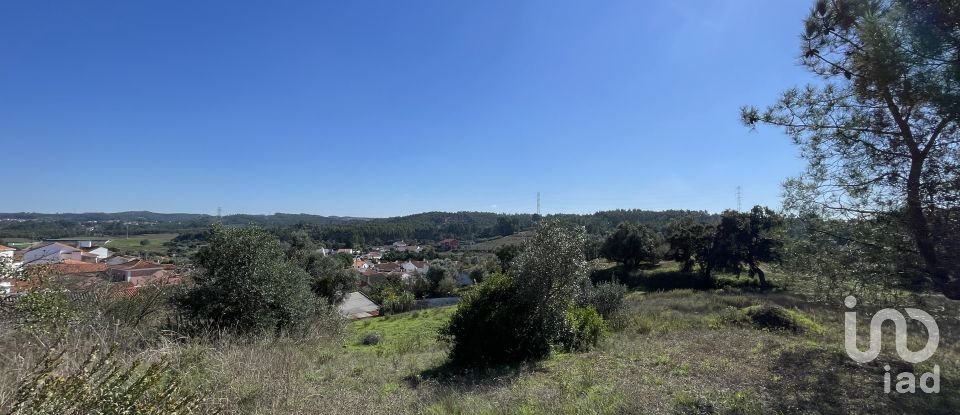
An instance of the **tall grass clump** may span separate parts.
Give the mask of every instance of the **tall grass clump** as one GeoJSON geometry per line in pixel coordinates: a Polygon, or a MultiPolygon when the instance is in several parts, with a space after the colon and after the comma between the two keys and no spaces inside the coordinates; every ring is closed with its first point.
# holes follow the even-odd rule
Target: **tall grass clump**
{"type": "Polygon", "coordinates": [[[198,394],[184,392],[179,379],[164,359],[147,365],[140,360],[128,365],[115,359],[115,348],[111,348],[104,356],[99,355],[101,350],[94,348],[79,366],[71,370],[64,371],[64,353],[50,351],[38,362],[31,375],[23,380],[4,415],[85,415],[89,414],[110,415],[140,415],[191,414],[198,410],[201,400],[198,394]]]}

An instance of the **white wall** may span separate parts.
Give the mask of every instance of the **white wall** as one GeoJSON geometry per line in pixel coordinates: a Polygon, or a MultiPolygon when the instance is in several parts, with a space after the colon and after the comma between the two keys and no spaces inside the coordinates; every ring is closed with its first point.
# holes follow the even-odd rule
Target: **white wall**
{"type": "Polygon", "coordinates": [[[43,247],[34,249],[29,251],[24,254],[23,263],[30,265],[49,263],[56,263],[66,259],[81,260],[81,251],[76,249],[57,244],[52,244],[43,247]]]}

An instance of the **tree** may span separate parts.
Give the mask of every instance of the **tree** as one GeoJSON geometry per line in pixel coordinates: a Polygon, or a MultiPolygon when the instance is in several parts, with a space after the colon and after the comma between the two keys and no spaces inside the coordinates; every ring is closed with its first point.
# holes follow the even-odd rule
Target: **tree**
{"type": "Polygon", "coordinates": [[[768,208],[756,206],[748,213],[742,213],[734,211],[725,211],[717,228],[708,255],[707,276],[715,269],[721,269],[734,272],[739,275],[742,270],[743,264],[747,266],[749,276],[757,276],[762,287],[768,285],[765,273],[760,267],[761,262],[777,261],[780,257],[779,248],[782,243],[775,233],[783,225],[780,217],[768,208]]]}
{"type": "Polygon", "coordinates": [[[515,258],[522,252],[522,248],[520,245],[512,244],[507,244],[498,248],[495,253],[500,263],[501,270],[505,272],[509,271],[515,258]]]}
{"type": "Polygon", "coordinates": [[[148,239],[144,239],[138,242],[142,246],[146,246],[150,245],[151,241],[148,239]]]}
{"type": "MultiPolygon", "coordinates": [[[[960,299],[960,263],[955,249],[960,245],[960,55],[960,4],[954,0],[818,0],[806,21],[802,44],[802,64],[823,81],[802,89],[788,89],[777,103],[762,111],[753,107],[742,108],[741,117],[747,126],[762,124],[782,127],[801,149],[801,155],[809,162],[805,174],[788,182],[785,207],[800,213],[813,212],[829,217],[871,219],[887,216],[898,217],[913,242],[913,251],[900,254],[918,256],[929,281],[948,298],[960,299]]],[[[856,241],[871,245],[874,241],[856,241]]]]}
{"type": "Polygon", "coordinates": [[[287,333],[300,327],[315,309],[315,301],[310,293],[309,276],[302,268],[286,260],[282,247],[269,233],[258,227],[238,228],[228,228],[215,224],[210,231],[209,244],[199,250],[195,258],[196,272],[194,276],[195,285],[180,295],[176,302],[184,315],[201,324],[242,333],[287,333]]]}
{"type": "Polygon", "coordinates": [[[692,272],[695,263],[700,263],[702,268],[715,231],[714,226],[696,222],[691,217],[672,222],[668,227],[669,258],[681,263],[681,272],[692,272]]]}
{"type": "Polygon", "coordinates": [[[498,217],[496,227],[496,233],[501,236],[508,236],[514,233],[519,230],[520,224],[519,218],[514,216],[508,217],[498,217]]]}
{"type": "Polygon", "coordinates": [[[354,259],[351,255],[343,252],[339,252],[332,256],[341,264],[342,268],[348,268],[352,267],[354,259]]]}
{"type": "Polygon", "coordinates": [[[314,294],[331,304],[338,304],[346,294],[356,289],[358,280],[355,270],[342,267],[342,263],[337,259],[314,252],[309,255],[303,267],[310,276],[310,288],[314,294]]]}
{"type": "Polygon", "coordinates": [[[449,294],[449,283],[445,283],[441,288],[441,283],[446,280],[454,281],[454,290],[456,287],[457,267],[448,260],[438,260],[431,263],[427,273],[426,278],[430,283],[430,287],[434,294],[441,296],[449,294]]]}
{"type": "Polygon", "coordinates": [[[640,262],[656,263],[660,258],[660,246],[662,242],[661,236],[653,229],[645,225],[637,225],[630,223],[621,223],[615,232],[608,237],[601,248],[601,252],[605,258],[622,263],[628,268],[635,268],[640,262]]]}
{"type": "MultiPolygon", "coordinates": [[[[354,271],[346,266],[344,266],[345,258],[339,254],[335,256],[326,256],[319,252],[311,237],[304,230],[296,230],[289,235],[289,240],[286,247],[286,256],[288,260],[298,265],[310,275],[309,284],[313,293],[328,303],[333,304],[339,303],[345,294],[355,289],[358,281],[354,271]]],[[[348,265],[352,265],[352,256],[348,265]]]]}

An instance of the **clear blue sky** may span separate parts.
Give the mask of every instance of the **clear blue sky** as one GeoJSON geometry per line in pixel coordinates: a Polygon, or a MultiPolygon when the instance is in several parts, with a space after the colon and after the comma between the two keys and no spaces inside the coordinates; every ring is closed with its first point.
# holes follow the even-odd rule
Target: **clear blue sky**
{"type": "Polygon", "coordinates": [[[722,210],[736,206],[736,186],[743,186],[743,204],[780,204],[781,182],[804,168],[797,150],[779,130],[750,131],[738,123],[740,105],[771,103],[783,89],[812,80],[797,64],[802,21],[813,1],[724,0],[616,1],[218,1],[87,1],[7,1],[0,7],[0,171],[4,176],[0,211],[66,212],[148,210],[163,212],[230,213],[302,212],[328,215],[389,216],[436,210],[534,212],[536,192],[541,192],[543,212],[587,212],[617,208],[722,210]]]}

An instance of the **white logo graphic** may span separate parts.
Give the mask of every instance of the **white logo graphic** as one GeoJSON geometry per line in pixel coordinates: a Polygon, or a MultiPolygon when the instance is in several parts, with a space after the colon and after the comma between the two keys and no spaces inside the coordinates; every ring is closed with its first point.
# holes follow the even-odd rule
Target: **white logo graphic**
{"type": "MultiPolygon", "coordinates": [[[[922,310],[907,307],[905,311],[910,318],[921,322],[927,328],[928,336],[926,345],[920,351],[911,351],[907,346],[907,321],[903,314],[894,309],[885,308],[879,311],[872,317],[869,330],[869,347],[867,351],[861,351],[857,346],[857,312],[845,312],[844,324],[845,328],[844,339],[846,352],[852,359],[859,363],[868,363],[877,358],[881,350],[882,325],[886,321],[893,321],[895,326],[895,344],[898,355],[905,361],[911,363],[919,363],[928,360],[936,351],[939,345],[940,334],[938,325],[931,315],[922,310]]],[[[926,393],[939,393],[940,367],[934,364],[934,372],[923,374],[920,379],[920,389],[926,393]],[[933,381],[933,386],[928,386],[928,381],[933,381]]],[[[896,389],[898,393],[914,393],[916,389],[916,376],[908,371],[897,375],[896,389]]],[[[890,366],[885,365],[885,393],[890,393],[890,366]]],[[[855,297],[849,295],[844,302],[847,308],[852,309],[856,307],[857,301],[855,297]]]]}

